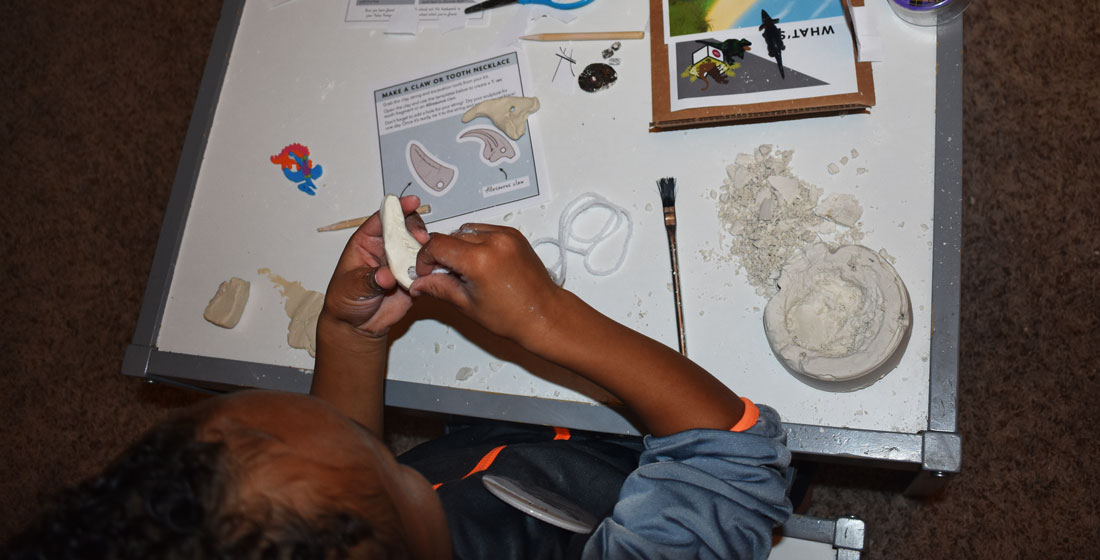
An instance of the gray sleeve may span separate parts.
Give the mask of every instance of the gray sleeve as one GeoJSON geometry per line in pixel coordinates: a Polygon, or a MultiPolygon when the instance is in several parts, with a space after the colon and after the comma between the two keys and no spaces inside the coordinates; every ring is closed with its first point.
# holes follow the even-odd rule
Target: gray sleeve
{"type": "Polygon", "coordinates": [[[647,436],[638,467],[625,481],[612,515],[601,523],[586,544],[583,555],[585,560],[631,558],[712,558],[716,559],[767,558],[770,552],[772,530],[790,516],[792,508],[787,496],[787,472],[791,455],[785,444],[785,434],[776,411],[760,405],[760,417],[753,427],[742,433],[714,430],[691,430],[660,438],[647,436]]]}

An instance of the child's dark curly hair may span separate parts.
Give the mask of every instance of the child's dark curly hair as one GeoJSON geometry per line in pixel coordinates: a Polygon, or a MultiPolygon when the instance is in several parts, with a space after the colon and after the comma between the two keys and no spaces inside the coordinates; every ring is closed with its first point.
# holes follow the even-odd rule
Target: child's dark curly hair
{"type": "Polygon", "coordinates": [[[409,554],[400,538],[377,533],[374,527],[358,514],[336,510],[312,515],[307,519],[297,512],[270,510],[258,521],[228,507],[226,498],[232,494],[233,470],[224,442],[199,441],[196,437],[203,418],[182,416],[153,428],[101,474],[63,492],[50,509],[0,551],[0,556],[11,559],[208,558],[346,558],[353,549],[370,557],[403,558],[409,554]]]}

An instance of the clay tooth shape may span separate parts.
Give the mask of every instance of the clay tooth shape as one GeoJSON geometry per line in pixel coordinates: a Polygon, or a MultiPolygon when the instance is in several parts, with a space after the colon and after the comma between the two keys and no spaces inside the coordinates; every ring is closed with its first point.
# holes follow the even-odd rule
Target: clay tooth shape
{"type": "Polygon", "coordinates": [[[484,162],[491,165],[503,159],[510,162],[516,158],[517,154],[516,150],[512,143],[499,132],[489,128],[479,127],[470,129],[460,134],[459,141],[470,139],[476,139],[482,141],[483,145],[481,155],[484,162]]]}
{"type": "Polygon", "coordinates": [[[457,175],[457,168],[451,166],[436,159],[419,144],[415,141],[409,143],[408,154],[409,165],[420,183],[429,192],[436,195],[442,195],[451,187],[457,175]]]}
{"type": "Polygon", "coordinates": [[[517,140],[526,133],[526,123],[528,116],[536,112],[540,108],[539,99],[532,97],[505,96],[480,102],[466,112],[461,119],[463,123],[469,122],[475,118],[483,116],[488,117],[496,127],[513,140],[517,140]]]}

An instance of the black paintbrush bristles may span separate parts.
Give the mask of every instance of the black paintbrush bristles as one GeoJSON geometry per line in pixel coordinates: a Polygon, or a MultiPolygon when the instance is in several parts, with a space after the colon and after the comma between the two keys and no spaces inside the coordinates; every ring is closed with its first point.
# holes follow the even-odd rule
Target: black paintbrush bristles
{"type": "Polygon", "coordinates": [[[658,185],[663,206],[666,207],[674,206],[675,202],[676,188],[676,179],[672,177],[666,177],[658,180],[658,185]]]}

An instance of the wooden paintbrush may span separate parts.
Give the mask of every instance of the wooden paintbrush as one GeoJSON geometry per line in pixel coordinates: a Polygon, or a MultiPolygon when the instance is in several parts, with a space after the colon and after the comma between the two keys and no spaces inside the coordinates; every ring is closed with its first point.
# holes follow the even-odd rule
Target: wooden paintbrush
{"type": "Polygon", "coordinates": [[[683,309],[680,284],[676,237],[676,223],[675,206],[676,184],[675,178],[667,177],[658,180],[658,186],[663,207],[665,226],[668,240],[670,255],[676,316],[676,322],[679,340],[679,352],[686,357],[686,338],[684,328],[683,309]]]}

